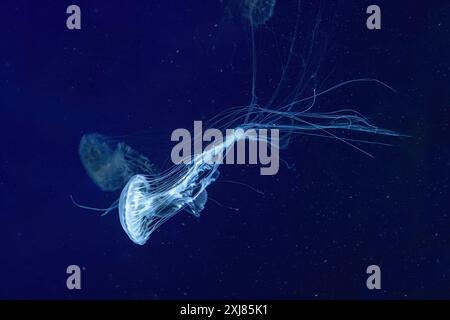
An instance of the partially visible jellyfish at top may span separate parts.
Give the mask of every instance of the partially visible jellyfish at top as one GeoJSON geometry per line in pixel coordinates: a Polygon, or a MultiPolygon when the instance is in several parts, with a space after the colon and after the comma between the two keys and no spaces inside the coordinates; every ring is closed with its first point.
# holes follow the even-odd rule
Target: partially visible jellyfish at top
{"type": "Polygon", "coordinates": [[[265,24],[273,15],[276,1],[274,0],[244,0],[241,5],[242,9],[242,15],[249,20],[251,24],[257,26],[265,24]]]}
{"type": "MultiPolygon", "coordinates": [[[[282,149],[289,145],[292,136],[297,135],[331,138],[370,156],[370,154],[357,144],[385,144],[382,142],[370,140],[367,136],[402,136],[395,131],[375,126],[365,117],[358,112],[345,106],[333,111],[316,111],[323,96],[344,87],[361,83],[372,83],[391,90],[389,86],[376,79],[366,78],[344,81],[324,89],[317,87],[311,79],[315,80],[320,64],[315,65],[314,52],[316,39],[321,19],[317,17],[309,44],[305,44],[306,55],[297,52],[298,25],[301,0],[297,2],[297,16],[288,48],[288,55],[284,58],[278,83],[273,87],[273,92],[262,102],[257,97],[257,53],[254,37],[256,27],[266,23],[274,13],[275,0],[232,0],[232,4],[239,4],[242,16],[249,20],[251,28],[251,84],[249,90],[251,98],[249,102],[240,106],[228,107],[205,123],[205,128],[213,128],[223,132],[228,129],[235,129],[235,134],[195,155],[160,172],[138,172],[131,176],[127,173],[119,176],[120,183],[113,184],[112,190],[128,179],[121,193],[117,204],[120,222],[128,237],[135,243],[141,245],[145,244],[156,229],[178,213],[184,210],[196,215],[204,209],[208,198],[206,189],[219,178],[219,163],[213,162],[217,154],[226,154],[236,142],[257,141],[282,149]],[[279,130],[279,136],[268,136],[246,134],[255,130],[279,130]],[[315,88],[310,92],[305,91],[312,86],[315,88]],[[292,62],[297,58],[297,63],[292,62]]],[[[110,170],[106,167],[91,173],[89,168],[90,177],[98,175],[103,180],[105,174],[116,174],[116,170],[110,170]]],[[[265,77],[275,77],[271,73],[265,77]]]]}
{"type": "Polygon", "coordinates": [[[235,16],[239,16],[245,20],[254,27],[262,26],[268,22],[273,15],[275,10],[276,0],[230,0],[227,5],[226,10],[228,10],[228,14],[231,14],[235,16]]]}

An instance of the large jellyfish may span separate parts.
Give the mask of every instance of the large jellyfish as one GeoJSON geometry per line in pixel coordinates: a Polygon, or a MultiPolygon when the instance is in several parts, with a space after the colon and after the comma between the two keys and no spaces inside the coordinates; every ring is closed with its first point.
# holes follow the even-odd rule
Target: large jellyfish
{"type": "MultiPolygon", "coordinates": [[[[298,111],[284,111],[291,106],[285,106],[275,110],[271,110],[260,107],[253,107],[248,121],[244,122],[249,109],[245,107],[230,110],[218,116],[213,127],[228,128],[232,125],[237,128],[234,135],[230,135],[221,143],[195,156],[186,164],[182,163],[156,176],[138,174],[131,178],[121,193],[118,206],[121,225],[131,240],[135,243],[141,245],[145,244],[151,235],[159,226],[179,212],[186,208],[203,208],[206,201],[206,188],[218,178],[219,174],[218,169],[219,165],[212,160],[218,154],[229,152],[229,147],[239,141],[247,139],[265,139],[264,143],[272,144],[271,139],[245,134],[250,129],[275,129],[294,134],[308,134],[334,138],[346,143],[363,152],[365,151],[352,144],[352,140],[338,136],[335,131],[352,131],[383,135],[398,136],[395,132],[373,126],[367,120],[357,113],[349,110],[344,110],[327,113],[313,113],[309,109],[298,111]],[[287,120],[286,124],[281,124],[287,120]]],[[[318,98],[309,97],[305,100],[318,98]]],[[[302,101],[292,102],[297,104],[302,101]]]]}
{"type": "Polygon", "coordinates": [[[79,149],[79,155],[82,163],[86,171],[92,180],[101,190],[113,192],[122,189],[132,176],[138,174],[150,174],[156,172],[155,167],[146,157],[139,153],[123,142],[119,142],[98,133],[84,134],[80,140],[79,149]]]}
{"type": "MultiPolygon", "coordinates": [[[[158,173],[138,174],[131,177],[120,194],[118,205],[120,222],[128,237],[135,243],[141,245],[145,244],[156,229],[183,209],[197,215],[204,207],[207,200],[206,188],[219,178],[219,163],[214,161],[216,154],[227,153],[232,145],[238,142],[255,139],[275,147],[279,146],[287,147],[293,135],[309,135],[334,139],[369,155],[365,150],[355,144],[357,143],[379,143],[367,140],[367,135],[388,136],[400,136],[396,132],[378,127],[372,124],[358,112],[345,108],[330,112],[316,112],[314,107],[320,103],[321,97],[344,86],[365,82],[377,84],[390,89],[387,85],[375,79],[358,79],[343,82],[323,90],[313,90],[309,95],[305,95],[305,88],[311,85],[310,79],[314,78],[318,67],[310,67],[314,56],[313,51],[315,44],[310,45],[305,56],[295,52],[298,33],[298,18],[292,34],[288,55],[285,60],[278,84],[274,88],[272,95],[263,102],[257,99],[256,90],[256,72],[257,68],[256,49],[254,38],[255,26],[265,23],[273,13],[274,1],[243,0],[242,5],[248,11],[243,11],[250,21],[252,48],[252,78],[250,92],[251,98],[249,103],[242,106],[229,108],[211,119],[206,124],[206,128],[216,128],[223,131],[234,127],[234,134],[226,136],[225,140],[184,161],[158,173]],[[248,135],[247,132],[260,129],[276,129],[280,131],[279,144],[273,142],[274,137],[248,135]],[[296,83],[287,83],[292,77],[292,61],[299,56],[302,73],[296,83]],[[348,134],[364,134],[362,139],[348,134]],[[305,76],[308,71],[312,73],[309,77],[305,76]]],[[[300,2],[299,0],[297,15],[300,11],[300,2]]],[[[317,31],[316,25],[313,34],[317,31]]]]}

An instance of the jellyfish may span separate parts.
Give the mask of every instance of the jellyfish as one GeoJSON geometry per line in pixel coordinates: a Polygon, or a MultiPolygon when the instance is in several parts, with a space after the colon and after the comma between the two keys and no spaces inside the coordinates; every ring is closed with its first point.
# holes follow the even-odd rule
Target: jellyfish
{"type": "MultiPolygon", "coordinates": [[[[246,8],[243,12],[250,22],[252,47],[250,101],[240,106],[228,108],[208,120],[205,127],[218,129],[222,131],[233,127],[235,134],[229,135],[222,141],[183,161],[157,173],[139,173],[131,176],[121,192],[118,202],[119,219],[123,229],[133,243],[143,245],[148,242],[151,236],[160,226],[180,212],[185,211],[197,215],[203,210],[208,199],[207,188],[219,179],[219,163],[214,161],[216,155],[229,152],[231,146],[240,141],[256,139],[274,147],[288,147],[292,136],[301,135],[329,138],[345,144],[371,157],[371,154],[357,144],[385,144],[381,142],[369,140],[368,136],[387,136],[398,137],[402,135],[394,131],[376,126],[360,113],[350,108],[342,108],[338,110],[326,112],[316,111],[316,106],[320,104],[322,97],[341,88],[360,83],[370,83],[379,85],[389,90],[394,90],[386,84],[376,79],[369,78],[355,79],[342,82],[324,89],[313,89],[309,95],[304,93],[315,77],[318,67],[312,67],[314,44],[310,45],[305,56],[295,52],[298,33],[298,15],[300,11],[300,0],[298,4],[297,17],[288,52],[279,80],[272,93],[264,102],[257,99],[256,90],[257,53],[254,39],[255,27],[267,21],[273,13],[274,1],[243,0],[241,8],[246,8]],[[245,135],[248,130],[275,129],[280,131],[279,144],[274,143],[273,137],[245,135]],[[293,60],[298,56],[304,73],[292,84],[293,60]],[[307,71],[313,72],[310,77],[306,76],[307,71]]],[[[311,42],[315,41],[316,27],[311,42]]]]}
{"type": "Polygon", "coordinates": [[[79,149],[79,155],[82,163],[86,171],[92,180],[101,190],[111,192],[121,190],[133,175],[140,174],[151,174],[156,172],[155,166],[146,157],[139,153],[123,142],[119,142],[98,133],[84,134],[80,140],[79,149]]]}
{"type": "Polygon", "coordinates": [[[244,19],[248,23],[254,27],[258,27],[263,25],[269,21],[272,16],[273,16],[276,2],[276,0],[230,0],[227,5],[226,10],[227,15],[236,16],[244,19]]]}
{"type": "Polygon", "coordinates": [[[259,26],[264,24],[273,16],[276,0],[244,0],[240,1],[241,13],[244,18],[248,19],[250,23],[254,26],[259,26]]]}
{"type": "MultiPolygon", "coordinates": [[[[80,140],[79,153],[81,161],[88,174],[96,185],[103,191],[113,192],[123,189],[132,176],[139,174],[145,174],[149,176],[157,176],[159,173],[155,166],[147,157],[133,149],[123,142],[119,142],[113,139],[98,133],[84,134],[80,140]]],[[[207,201],[207,192],[205,190],[186,206],[185,210],[194,216],[198,218],[204,209],[207,201]]],[[[113,203],[108,209],[102,209],[86,206],[79,204],[71,198],[75,205],[82,208],[98,211],[102,211],[106,214],[117,207],[117,201],[113,203]]]]}
{"type": "Polygon", "coordinates": [[[206,187],[217,179],[218,175],[217,166],[206,166],[180,167],[170,171],[156,178],[152,178],[141,174],[133,176],[129,181],[121,193],[118,206],[120,222],[122,227],[130,239],[135,243],[141,245],[145,244],[151,235],[157,228],[176,214],[184,209],[197,216],[203,209],[207,199],[206,187]]]}
{"type": "MultiPolygon", "coordinates": [[[[207,199],[206,188],[219,178],[219,164],[212,161],[217,153],[228,152],[230,146],[242,139],[249,139],[246,134],[236,134],[228,137],[224,142],[193,156],[191,161],[184,161],[155,177],[141,174],[132,177],[121,192],[118,208],[121,225],[128,236],[133,242],[139,245],[145,244],[156,229],[169,219],[184,209],[189,212],[193,208],[203,209],[207,199]]],[[[276,110],[259,107],[253,107],[248,121],[241,122],[248,114],[248,106],[240,108],[232,109],[217,116],[218,121],[213,121],[214,125],[223,124],[220,128],[228,128],[230,124],[234,124],[236,128],[235,132],[245,132],[250,129],[277,129],[283,132],[294,134],[312,135],[333,138],[345,143],[366,154],[371,155],[351,142],[357,141],[371,143],[367,141],[340,137],[336,132],[345,131],[350,131],[389,136],[400,136],[395,131],[379,128],[369,123],[367,119],[352,110],[342,110],[326,113],[315,113],[308,110],[294,111],[286,111],[291,106],[285,106],[276,110]]],[[[268,145],[273,142],[267,138],[263,138],[268,145]]],[[[258,135],[250,139],[262,139],[258,135]]],[[[308,99],[317,99],[316,96],[308,99]]]]}

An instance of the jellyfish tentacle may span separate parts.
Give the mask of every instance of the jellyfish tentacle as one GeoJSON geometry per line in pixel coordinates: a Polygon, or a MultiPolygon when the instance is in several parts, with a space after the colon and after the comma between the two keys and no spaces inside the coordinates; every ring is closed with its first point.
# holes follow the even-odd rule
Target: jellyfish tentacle
{"type": "Polygon", "coordinates": [[[87,206],[79,204],[77,201],[76,202],[71,194],[70,197],[70,198],[74,205],[80,208],[92,211],[98,211],[102,212],[101,216],[104,216],[110,212],[118,208],[119,203],[119,199],[115,200],[108,208],[100,208],[87,206]]]}

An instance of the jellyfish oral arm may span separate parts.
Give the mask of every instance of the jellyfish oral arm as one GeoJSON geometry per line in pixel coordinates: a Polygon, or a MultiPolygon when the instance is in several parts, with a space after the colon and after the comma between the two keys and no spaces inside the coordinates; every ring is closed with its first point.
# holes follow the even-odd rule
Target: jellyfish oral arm
{"type": "Polygon", "coordinates": [[[194,137],[192,140],[190,132],[186,129],[176,129],[172,135],[172,141],[179,141],[172,149],[171,156],[172,162],[177,165],[181,163],[193,165],[192,170],[198,169],[204,164],[224,164],[260,164],[264,166],[260,169],[261,175],[273,175],[277,173],[279,168],[279,129],[274,126],[271,128],[266,128],[263,123],[242,125],[232,129],[225,129],[209,128],[203,133],[202,128],[203,126],[201,121],[194,121],[194,137]],[[210,143],[203,149],[203,142],[210,143]],[[195,156],[190,155],[193,148],[195,156]]]}

